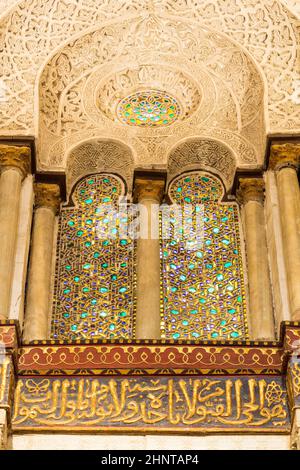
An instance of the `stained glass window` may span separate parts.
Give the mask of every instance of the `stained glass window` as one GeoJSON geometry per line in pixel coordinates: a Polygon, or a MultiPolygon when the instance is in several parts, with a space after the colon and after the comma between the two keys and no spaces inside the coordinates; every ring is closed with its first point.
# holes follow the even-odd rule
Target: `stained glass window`
{"type": "Polygon", "coordinates": [[[248,338],[246,315],[246,307],[240,238],[239,214],[237,205],[232,202],[220,203],[224,189],[217,177],[205,172],[191,172],[176,178],[169,187],[169,196],[173,204],[192,209],[190,213],[192,221],[196,220],[198,210],[202,219],[201,244],[197,237],[182,236],[178,230],[179,218],[175,214],[175,208],[171,207],[170,221],[161,241],[162,279],[162,337],[173,339],[197,339],[224,340],[244,339],[248,338]]]}
{"type": "Polygon", "coordinates": [[[122,213],[118,208],[119,199],[124,193],[123,183],[118,177],[108,174],[97,174],[85,178],[78,183],[73,192],[73,207],[62,207],[59,224],[58,245],[52,327],[52,338],[69,340],[80,339],[113,338],[129,338],[133,337],[134,313],[134,250],[133,241],[127,237],[120,237],[119,228],[128,214],[126,210],[122,213]]]}
{"type": "Polygon", "coordinates": [[[180,113],[180,107],[176,99],[169,95],[160,91],[154,90],[149,91],[139,92],[131,95],[122,100],[118,107],[118,115],[121,121],[129,125],[138,126],[164,126],[172,124],[178,117],[180,113]]]}

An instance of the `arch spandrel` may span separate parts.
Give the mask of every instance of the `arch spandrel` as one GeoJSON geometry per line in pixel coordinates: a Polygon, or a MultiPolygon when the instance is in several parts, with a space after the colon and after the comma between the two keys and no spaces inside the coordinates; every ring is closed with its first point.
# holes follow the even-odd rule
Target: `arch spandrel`
{"type": "Polygon", "coordinates": [[[116,173],[122,177],[126,183],[127,187],[131,189],[134,164],[134,159],[130,148],[120,141],[99,138],[83,142],[71,150],[67,157],[66,166],[66,173],[67,189],[69,193],[75,183],[83,177],[91,173],[106,172],[116,173]]]}

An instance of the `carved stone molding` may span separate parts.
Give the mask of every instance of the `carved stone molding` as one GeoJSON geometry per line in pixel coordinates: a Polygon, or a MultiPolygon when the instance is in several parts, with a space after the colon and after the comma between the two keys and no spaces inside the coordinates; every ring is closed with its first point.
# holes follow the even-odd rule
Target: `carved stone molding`
{"type": "Polygon", "coordinates": [[[279,170],[285,167],[293,167],[297,169],[300,164],[300,143],[285,143],[281,144],[273,144],[271,148],[270,163],[270,168],[272,169],[279,170]]]}
{"type": "Polygon", "coordinates": [[[264,182],[262,178],[244,178],[239,180],[239,188],[237,192],[237,198],[240,204],[245,204],[250,201],[255,201],[263,204],[264,198],[264,186],[265,188],[264,182]]]}
{"type": "Polygon", "coordinates": [[[37,208],[46,207],[52,209],[56,215],[58,213],[61,200],[60,197],[60,189],[59,185],[55,184],[41,183],[34,183],[35,199],[35,207],[37,208]]]}
{"type": "Polygon", "coordinates": [[[21,172],[23,179],[30,171],[31,151],[29,147],[24,146],[20,146],[0,145],[0,161],[1,171],[8,168],[16,168],[21,172]]]}

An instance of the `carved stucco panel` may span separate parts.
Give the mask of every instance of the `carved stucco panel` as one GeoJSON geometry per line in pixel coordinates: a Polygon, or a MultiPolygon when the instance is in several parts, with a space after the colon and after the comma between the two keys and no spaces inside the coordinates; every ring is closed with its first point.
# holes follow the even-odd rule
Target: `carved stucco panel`
{"type": "MultiPolygon", "coordinates": [[[[26,0],[19,3],[11,13],[1,23],[1,43],[4,50],[2,56],[3,78],[6,89],[1,125],[3,130],[8,132],[19,131],[33,132],[33,121],[34,111],[33,100],[34,84],[38,71],[48,55],[63,42],[87,30],[91,24],[96,24],[119,17],[125,18],[129,14],[137,14],[149,7],[148,2],[133,1],[119,2],[111,1],[100,3],[94,0],[26,0]]],[[[208,26],[225,33],[248,49],[261,66],[269,85],[268,109],[271,131],[300,128],[297,117],[297,103],[291,99],[298,77],[296,61],[297,27],[297,19],[277,0],[265,0],[264,2],[237,0],[229,2],[206,0],[199,2],[192,0],[175,1],[171,0],[154,0],[152,3],[160,15],[172,15],[203,22],[208,26]]],[[[297,2],[288,1],[289,8],[297,13],[297,2]]]]}

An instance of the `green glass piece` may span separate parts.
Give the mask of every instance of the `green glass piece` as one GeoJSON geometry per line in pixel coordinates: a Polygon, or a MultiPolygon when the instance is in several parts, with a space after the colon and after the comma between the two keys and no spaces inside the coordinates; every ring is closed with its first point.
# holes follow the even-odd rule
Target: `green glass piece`
{"type": "Polygon", "coordinates": [[[71,227],[75,225],[75,222],[72,220],[71,219],[68,223],[69,226],[71,227]]]}
{"type": "Polygon", "coordinates": [[[239,337],[239,333],[237,332],[232,332],[230,336],[233,338],[238,338],[239,337]]]}
{"type": "Polygon", "coordinates": [[[180,334],[179,333],[175,333],[172,335],[174,339],[178,339],[180,336],[180,334]]]}
{"type": "Polygon", "coordinates": [[[89,205],[93,203],[93,199],[91,198],[89,198],[85,200],[85,204],[89,205]]]}
{"type": "Polygon", "coordinates": [[[177,315],[179,314],[179,311],[175,309],[172,309],[171,312],[172,314],[177,315]]]}

